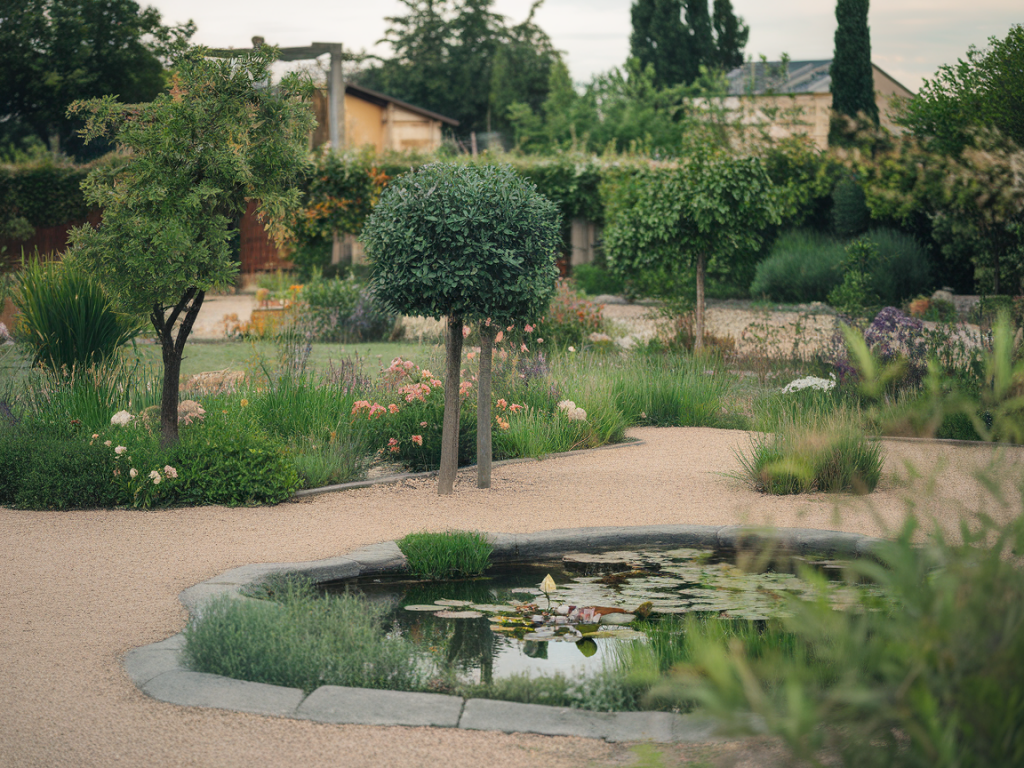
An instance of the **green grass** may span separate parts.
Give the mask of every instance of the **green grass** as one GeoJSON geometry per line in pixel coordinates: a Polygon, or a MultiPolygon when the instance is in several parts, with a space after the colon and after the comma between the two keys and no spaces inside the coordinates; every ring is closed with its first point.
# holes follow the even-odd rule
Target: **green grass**
{"type": "Polygon", "coordinates": [[[300,688],[308,693],[323,685],[331,685],[400,690],[419,690],[424,686],[416,649],[406,638],[385,636],[383,620],[388,608],[351,595],[318,597],[308,582],[282,582],[272,601],[241,600],[222,597],[205,605],[202,618],[186,627],[183,654],[186,665],[193,670],[244,680],[300,688]]]}
{"type": "Polygon", "coordinates": [[[481,533],[470,531],[451,530],[444,532],[423,532],[409,534],[397,541],[397,545],[407,559],[410,572],[416,577],[431,580],[440,580],[480,575],[486,570],[493,547],[481,533]]]}

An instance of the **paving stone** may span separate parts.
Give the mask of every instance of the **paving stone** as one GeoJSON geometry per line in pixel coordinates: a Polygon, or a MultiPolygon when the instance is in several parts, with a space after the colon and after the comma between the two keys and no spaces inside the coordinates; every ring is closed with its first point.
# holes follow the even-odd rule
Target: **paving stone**
{"type": "Polygon", "coordinates": [[[232,569],[205,581],[204,584],[223,584],[244,585],[261,580],[272,574],[281,572],[286,569],[280,564],[273,564],[262,563],[247,565],[232,569]]]}
{"type": "Polygon", "coordinates": [[[142,687],[143,692],[158,700],[184,706],[205,706],[268,715],[293,716],[304,697],[303,690],[231,679],[216,675],[183,670],[172,670],[153,678],[142,687]]]}
{"type": "Polygon", "coordinates": [[[461,697],[426,693],[412,693],[334,686],[322,686],[309,695],[298,708],[297,716],[321,722],[355,724],[454,727],[458,725],[464,702],[461,697]]]}
{"type": "Polygon", "coordinates": [[[345,558],[354,561],[360,566],[360,576],[373,575],[386,572],[390,573],[407,571],[407,561],[394,540],[367,546],[345,554],[345,558]]]}
{"type": "Polygon", "coordinates": [[[204,605],[214,599],[225,596],[234,599],[244,599],[239,593],[240,585],[203,582],[187,589],[180,593],[179,600],[194,618],[200,616],[204,605]]]}
{"type": "Polygon", "coordinates": [[[683,720],[680,715],[667,712],[625,712],[613,714],[606,723],[604,736],[607,741],[616,742],[650,741],[660,743],[669,743],[677,740],[676,731],[683,732],[682,726],[678,721],[683,720]]]}
{"type": "Polygon", "coordinates": [[[182,668],[180,664],[180,651],[176,649],[167,649],[154,647],[160,644],[154,644],[149,646],[133,649],[126,654],[123,663],[125,670],[136,686],[141,687],[159,675],[182,668]]]}
{"type": "Polygon", "coordinates": [[[183,633],[178,633],[162,641],[150,644],[144,647],[153,650],[178,650],[184,647],[185,643],[185,637],[183,633]]]}
{"type": "Polygon", "coordinates": [[[360,576],[360,564],[346,556],[315,561],[287,564],[287,570],[307,577],[317,582],[335,581],[360,576]]]}
{"type": "Polygon", "coordinates": [[[459,728],[475,730],[494,730],[512,733],[518,732],[557,736],[577,736],[589,738],[603,738],[615,729],[611,722],[615,716],[608,713],[589,712],[575,709],[481,699],[468,699],[465,704],[459,724],[459,728]]]}
{"type": "Polygon", "coordinates": [[[490,560],[493,562],[509,562],[515,560],[517,555],[519,536],[515,534],[499,533],[490,533],[486,535],[492,545],[493,549],[490,560]]]}

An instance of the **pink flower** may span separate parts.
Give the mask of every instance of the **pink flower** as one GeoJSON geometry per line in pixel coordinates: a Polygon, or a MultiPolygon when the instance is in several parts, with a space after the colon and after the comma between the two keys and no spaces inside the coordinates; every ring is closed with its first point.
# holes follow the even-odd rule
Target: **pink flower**
{"type": "Polygon", "coordinates": [[[495,343],[500,343],[503,339],[503,331],[498,331],[498,332],[495,337],[495,343]]]}
{"type": "Polygon", "coordinates": [[[469,336],[470,332],[470,328],[467,326],[463,326],[462,330],[463,338],[465,338],[469,336]]]}
{"type": "Polygon", "coordinates": [[[394,438],[389,438],[388,443],[389,451],[393,453],[397,453],[400,449],[399,442],[394,438]]]}
{"type": "Polygon", "coordinates": [[[414,444],[418,446],[422,446],[423,440],[422,435],[412,435],[411,440],[414,444]]]}
{"type": "Polygon", "coordinates": [[[179,476],[175,468],[167,464],[164,468],[164,472],[168,479],[175,479],[179,476]]]}
{"type": "Polygon", "coordinates": [[[472,386],[471,382],[464,381],[460,383],[459,394],[464,395],[468,393],[472,386]]]}
{"type": "Polygon", "coordinates": [[[534,330],[534,326],[530,325],[531,324],[527,324],[524,326],[524,330],[526,333],[530,333],[534,330]]]}
{"type": "Polygon", "coordinates": [[[498,408],[504,409],[508,406],[507,401],[503,398],[502,398],[498,400],[496,404],[498,408]]]}
{"type": "Polygon", "coordinates": [[[421,376],[428,379],[432,377],[432,373],[429,370],[423,369],[420,372],[421,376]]]}
{"type": "Polygon", "coordinates": [[[524,342],[523,344],[522,342],[520,351],[523,352],[527,352],[528,350],[527,346],[524,342]]]}
{"type": "Polygon", "coordinates": [[[467,354],[467,359],[471,361],[474,359],[476,353],[470,352],[467,354]]]}
{"type": "Polygon", "coordinates": [[[422,427],[424,427],[428,426],[428,422],[424,421],[420,423],[421,428],[422,427]]]}
{"type": "Polygon", "coordinates": [[[543,338],[538,338],[537,341],[539,343],[543,343],[543,338]]]}
{"type": "Polygon", "coordinates": [[[432,386],[436,387],[440,387],[441,385],[441,381],[436,379],[434,379],[430,382],[432,386]]]}
{"type": "Polygon", "coordinates": [[[125,446],[118,446],[114,448],[114,450],[115,454],[119,455],[125,453],[127,449],[126,448],[125,446]]]}
{"type": "Polygon", "coordinates": [[[519,404],[513,404],[509,406],[509,412],[514,414],[519,412],[519,411],[523,410],[524,406],[519,404]]]}
{"type": "Polygon", "coordinates": [[[394,414],[399,412],[399,406],[393,403],[388,405],[388,409],[391,414],[394,414]]]}

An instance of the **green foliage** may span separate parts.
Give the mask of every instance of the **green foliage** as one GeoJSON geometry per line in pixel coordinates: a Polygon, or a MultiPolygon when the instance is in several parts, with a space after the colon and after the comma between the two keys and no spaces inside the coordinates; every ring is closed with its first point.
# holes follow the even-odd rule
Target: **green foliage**
{"type": "Polygon", "coordinates": [[[577,293],[570,282],[559,279],[555,293],[547,309],[535,326],[534,337],[542,339],[545,346],[564,349],[570,346],[580,349],[587,343],[590,334],[603,331],[602,306],[584,298],[577,293]]]}
{"type": "Polygon", "coordinates": [[[898,305],[911,297],[932,287],[930,259],[926,251],[914,237],[898,230],[875,228],[867,232],[865,236],[877,251],[879,258],[871,272],[871,288],[884,305],[898,305]]]}
{"type": "Polygon", "coordinates": [[[837,414],[818,420],[806,417],[782,426],[781,430],[773,434],[751,437],[750,454],[738,454],[743,474],[757,490],[771,494],[792,494],[812,491],[835,492],[851,490],[858,493],[867,493],[874,490],[880,478],[883,459],[880,443],[867,438],[855,420],[837,414]]]}
{"type": "Polygon", "coordinates": [[[24,239],[32,235],[34,228],[52,226],[85,219],[90,209],[81,190],[82,182],[94,166],[55,162],[48,158],[20,165],[0,166],[0,238],[24,239]]]}
{"type": "Polygon", "coordinates": [[[837,183],[833,191],[833,227],[837,236],[844,239],[856,237],[866,230],[869,222],[870,216],[866,203],[864,191],[857,182],[849,178],[844,178],[837,183]]]}
{"type": "Polygon", "coordinates": [[[91,154],[72,136],[78,125],[64,114],[72,100],[118,94],[128,103],[149,102],[164,86],[164,73],[160,58],[169,45],[187,40],[196,29],[191,22],[175,27],[161,26],[159,10],[151,6],[142,9],[134,0],[74,0],[28,0],[5,7],[0,35],[0,77],[5,84],[0,100],[0,114],[6,116],[0,129],[0,145],[30,137],[51,144],[50,150],[83,157],[91,154]]]}
{"type": "Polygon", "coordinates": [[[799,303],[825,300],[830,292],[840,281],[840,268],[843,258],[843,249],[840,242],[827,235],[807,230],[792,230],[782,235],[775,243],[769,256],[757,265],[754,279],[750,289],[750,296],[757,298],[765,298],[773,301],[799,303]]]}
{"type": "Polygon", "coordinates": [[[625,283],[623,279],[606,268],[592,264],[581,264],[573,267],[572,274],[572,279],[581,292],[589,296],[608,295],[621,295],[625,290],[625,283]]]}
{"type": "Polygon", "coordinates": [[[416,577],[436,581],[480,575],[487,569],[493,546],[482,534],[472,531],[449,530],[442,533],[424,532],[408,534],[396,542],[408,562],[409,571],[416,577]]]}
{"type": "Polygon", "coordinates": [[[0,505],[32,509],[68,509],[113,506],[124,501],[114,484],[114,454],[111,449],[98,443],[92,444],[67,425],[62,429],[45,429],[27,426],[5,426],[0,428],[0,505]]]}
{"type": "Polygon", "coordinates": [[[850,242],[846,247],[842,266],[843,274],[842,282],[828,294],[828,303],[842,313],[857,317],[865,314],[870,307],[876,306],[879,300],[877,295],[870,288],[870,276],[880,262],[877,249],[866,237],[850,242]]]}
{"type": "Polygon", "coordinates": [[[244,413],[236,411],[219,412],[211,405],[204,421],[183,430],[180,441],[169,454],[179,474],[176,492],[177,502],[184,505],[218,504],[230,506],[277,503],[286,499],[299,487],[299,480],[295,467],[286,454],[283,445],[264,432],[244,413]]]}
{"type": "Polygon", "coordinates": [[[1024,131],[1019,116],[1024,113],[1024,82],[1021,74],[1024,69],[1024,26],[1014,23],[1004,38],[991,36],[985,48],[970,47],[965,58],[952,65],[942,65],[933,79],[925,80],[915,97],[903,103],[897,122],[925,140],[941,154],[955,155],[971,144],[971,128],[982,126],[994,128],[1024,148],[1024,131]]]}
{"type": "Polygon", "coordinates": [[[317,596],[310,584],[295,579],[274,590],[274,601],[219,598],[204,607],[202,618],[185,629],[184,661],[192,670],[234,678],[301,689],[308,693],[323,685],[333,685],[384,689],[415,690],[424,686],[416,651],[407,638],[384,635],[383,619],[389,608],[352,595],[317,596]]]}
{"type": "Polygon", "coordinates": [[[54,371],[69,373],[77,369],[82,370],[110,359],[125,345],[133,341],[143,331],[143,322],[138,318],[114,312],[104,291],[97,281],[81,266],[72,262],[43,262],[36,259],[25,263],[15,277],[14,303],[21,315],[15,330],[33,349],[33,364],[46,366],[54,371]]]}
{"type": "Polygon", "coordinates": [[[299,333],[305,342],[352,343],[381,341],[388,339],[395,325],[395,316],[384,310],[375,299],[372,290],[352,279],[323,278],[315,268],[311,278],[302,288],[298,304],[293,307],[294,319],[290,332],[299,333]]]}
{"type": "MultiPolygon", "coordinates": [[[[856,117],[861,112],[878,126],[878,108],[875,100],[868,15],[869,0],[837,0],[836,11],[837,27],[834,40],[835,45],[831,69],[832,108],[841,121],[842,116],[856,117]]],[[[830,133],[830,144],[840,140],[840,133],[834,126],[830,133]]]]}
{"type": "Polygon", "coordinates": [[[431,317],[493,318],[502,324],[540,315],[553,291],[556,273],[554,262],[560,238],[558,216],[554,206],[506,166],[477,167],[435,163],[396,180],[385,191],[364,230],[363,240],[373,267],[373,285],[379,300],[393,312],[425,315],[431,317]]]}
{"type": "Polygon", "coordinates": [[[635,0],[631,9],[632,32],[630,38],[630,55],[638,59],[642,66],[653,65],[656,75],[656,84],[660,87],[691,83],[698,78],[701,68],[728,70],[743,64],[743,52],[750,30],[734,13],[730,0],[714,0],[713,16],[708,14],[708,0],[635,0]],[[685,24],[682,18],[685,9],[685,24]]]}
{"type": "Polygon", "coordinates": [[[707,375],[708,361],[700,361],[688,356],[673,355],[663,357],[651,357],[629,360],[614,368],[609,373],[615,405],[625,416],[630,424],[658,426],[707,427],[729,427],[727,417],[723,415],[724,403],[730,389],[730,378],[722,371],[717,371],[712,375],[707,375]]]}
{"type": "Polygon", "coordinates": [[[88,201],[104,209],[102,228],[80,227],[71,233],[74,253],[92,268],[122,309],[150,315],[163,351],[165,375],[161,420],[163,441],[169,446],[177,439],[177,386],[182,352],[207,290],[230,283],[238,269],[230,244],[233,222],[244,213],[250,199],[259,200],[259,212],[267,217],[270,231],[280,236],[286,213],[298,203],[299,192],[293,182],[308,167],[308,134],[313,117],[302,99],[305,88],[296,76],[290,76],[274,89],[255,86],[268,80],[275,50],[262,46],[225,61],[207,58],[203,49],[188,49],[176,58],[172,90],[143,105],[125,105],[112,96],[72,104],[70,114],[86,114],[85,139],[109,136],[131,155],[120,169],[94,169],[83,186],[88,201]]]}
{"type": "Polygon", "coordinates": [[[1024,674],[1024,615],[1019,608],[1024,596],[1024,574],[1014,556],[1024,550],[1024,516],[999,526],[986,516],[961,527],[962,543],[951,541],[937,527],[920,546],[917,515],[911,514],[896,540],[877,547],[874,560],[860,559],[848,565],[853,574],[873,580],[885,596],[884,603],[864,595],[855,610],[834,611],[825,600],[791,602],[793,616],[783,623],[794,636],[799,654],[754,656],[745,643],[697,642],[692,664],[679,668],[672,693],[685,700],[694,699],[745,730],[745,713],[754,712],[770,732],[782,738],[798,760],[813,760],[824,750],[846,766],[1003,766],[1024,760],[1024,737],[1018,724],[1024,719],[1024,702],[1018,694],[1024,674]]]}

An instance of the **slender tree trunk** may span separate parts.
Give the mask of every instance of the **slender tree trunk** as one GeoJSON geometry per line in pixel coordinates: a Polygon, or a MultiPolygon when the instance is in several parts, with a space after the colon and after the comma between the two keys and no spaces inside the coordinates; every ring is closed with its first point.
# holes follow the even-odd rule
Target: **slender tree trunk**
{"type": "Polygon", "coordinates": [[[438,495],[450,495],[453,491],[458,465],[459,433],[461,361],[463,341],[462,328],[463,324],[461,316],[449,316],[447,322],[446,351],[445,401],[442,430],[442,446],[438,484],[438,495]]]}
{"type": "Polygon", "coordinates": [[[205,292],[193,288],[186,292],[172,310],[169,316],[165,316],[164,307],[155,304],[151,317],[161,347],[164,371],[161,401],[161,433],[160,446],[166,448],[178,442],[178,412],[180,373],[183,349],[197,317],[205,297],[205,292]],[[184,310],[184,314],[176,338],[174,334],[174,326],[184,310]]]}
{"type": "Polygon", "coordinates": [[[491,409],[493,340],[495,336],[495,326],[482,326],[480,330],[481,344],[478,383],[477,429],[477,486],[482,489],[491,487],[492,450],[492,432],[491,409]]]}
{"type": "Polygon", "coordinates": [[[701,252],[697,255],[696,274],[696,291],[695,324],[694,352],[703,352],[704,342],[705,312],[705,287],[706,265],[705,254],[701,252]]]}

